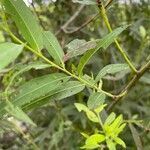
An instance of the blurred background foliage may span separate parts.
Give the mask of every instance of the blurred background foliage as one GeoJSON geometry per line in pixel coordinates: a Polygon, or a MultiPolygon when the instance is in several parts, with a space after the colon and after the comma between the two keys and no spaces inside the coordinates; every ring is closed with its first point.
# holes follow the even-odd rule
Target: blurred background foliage
{"type": "MultiPolygon", "coordinates": [[[[81,113],[78,113],[74,106],[74,102],[86,103],[88,95],[88,91],[84,91],[74,96],[61,101],[53,102],[33,110],[29,114],[32,119],[38,126],[34,128],[21,123],[21,130],[23,130],[23,134],[20,134],[19,129],[15,128],[15,124],[7,123],[10,121],[3,119],[5,120],[0,121],[0,148],[3,149],[13,150],[20,149],[33,149],[31,142],[36,143],[41,150],[78,150],[80,146],[84,144],[84,139],[80,133],[81,132],[91,133],[96,130],[97,126],[88,121],[85,115],[81,113]]],[[[69,0],[57,0],[56,2],[39,0],[34,0],[29,6],[38,18],[42,27],[46,30],[50,30],[55,33],[65,51],[67,50],[66,45],[74,39],[83,39],[87,41],[94,39],[99,39],[108,33],[108,31],[100,16],[96,18],[79,30],[75,31],[75,30],[96,14],[99,12],[96,7],[91,5],[87,6],[82,6],[69,0]],[[66,23],[77,11],[78,13],[77,17],[65,28],[66,23]]],[[[138,68],[148,60],[150,44],[150,6],[147,1],[141,0],[138,4],[131,1],[120,3],[115,0],[107,10],[108,16],[113,29],[125,24],[130,24],[130,27],[119,36],[119,41],[125,49],[132,61],[138,68]]],[[[113,111],[118,114],[122,113],[129,124],[121,135],[127,146],[127,150],[149,150],[150,148],[150,72],[147,72],[136,85],[122,101],[116,105],[113,111]]],[[[104,52],[95,54],[85,68],[85,72],[90,76],[93,72],[94,77],[99,71],[102,68],[106,65],[112,63],[124,63],[123,59],[118,53],[114,44],[113,44],[104,52]]],[[[2,101],[4,96],[3,91],[10,81],[13,74],[20,70],[24,65],[39,59],[28,51],[24,51],[17,60],[6,69],[0,72],[0,96],[2,101]]],[[[132,77],[126,76],[127,72],[123,72],[114,76],[107,76],[104,81],[104,89],[112,93],[119,93],[132,77]]],[[[56,71],[52,69],[38,70],[33,69],[17,77],[11,88],[10,92],[13,92],[20,85],[24,83],[24,82],[37,76],[56,71]]],[[[67,67],[72,69],[79,63],[79,57],[76,57],[67,61],[67,67]]],[[[7,33],[1,30],[0,33],[0,42],[9,41],[11,40],[7,33]]],[[[18,30],[13,22],[11,22],[11,29],[15,35],[19,36],[18,30]]],[[[108,106],[112,101],[108,98],[107,98],[108,106]]]]}

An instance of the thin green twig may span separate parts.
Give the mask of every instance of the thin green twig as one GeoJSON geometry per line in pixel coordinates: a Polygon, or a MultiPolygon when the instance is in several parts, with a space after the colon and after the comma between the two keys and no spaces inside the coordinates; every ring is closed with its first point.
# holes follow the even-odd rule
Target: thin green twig
{"type": "Polygon", "coordinates": [[[18,43],[24,45],[24,47],[36,55],[41,58],[46,62],[56,68],[69,75],[73,78],[74,78],[85,84],[87,86],[93,88],[99,92],[101,92],[114,99],[117,97],[117,98],[122,97],[125,93],[125,92],[118,95],[114,95],[103,90],[99,88],[95,85],[92,85],[88,82],[82,78],[73,74],[64,68],[61,67],[51,61],[47,58],[41,53],[40,53],[33,49],[29,46],[16,37],[11,31],[6,29],[5,27],[4,30],[8,32],[11,37],[18,43]]]}
{"type": "MultiPolygon", "coordinates": [[[[134,73],[137,73],[137,70],[129,59],[127,55],[123,49],[120,45],[118,41],[116,40],[118,39],[115,39],[115,43],[120,53],[127,63],[131,69],[134,73]]],[[[103,4],[101,2],[100,8],[99,6],[101,13],[101,14],[107,27],[110,32],[112,32],[112,29],[107,16],[106,11],[106,10],[103,4]]]]}

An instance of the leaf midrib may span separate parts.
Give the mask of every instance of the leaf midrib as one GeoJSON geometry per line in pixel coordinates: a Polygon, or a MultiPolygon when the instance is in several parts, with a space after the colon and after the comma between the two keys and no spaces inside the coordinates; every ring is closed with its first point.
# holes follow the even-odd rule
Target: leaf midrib
{"type": "Polygon", "coordinates": [[[39,48],[38,44],[37,44],[35,39],[33,35],[32,34],[32,33],[26,24],[26,23],[20,14],[17,10],[14,4],[9,0],[9,1],[12,5],[16,11],[19,16],[20,16],[21,20],[23,20],[23,21],[25,25],[25,26],[30,34],[33,40],[36,45],[37,48],[39,49],[39,48]]]}
{"type": "Polygon", "coordinates": [[[56,92],[51,95],[46,95],[45,97],[41,97],[41,98],[36,100],[35,102],[34,100],[32,104],[32,100],[31,103],[28,104],[30,105],[25,105],[25,107],[32,105],[39,102],[45,98],[54,96],[54,95],[69,89],[74,89],[72,88],[80,87],[84,86],[84,84],[80,84],[80,85],[73,86],[70,88],[66,88],[62,90],[60,90],[56,92]]]}
{"type": "Polygon", "coordinates": [[[58,81],[69,77],[62,77],[64,78],[60,78],[54,81],[47,83],[42,86],[40,86],[40,87],[35,89],[32,91],[28,92],[25,94],[17,98],[14,102],[15,102],[23,97],[32,93],[40,89],[40,88],[44,88],[43,87],[58,81]]]}
{"type": "MultiPolygon", "coordinates": [[[[58,57],[60,62],[63,64],[62,58],[60,56],[56,48],[55,49],[55,45],[54,47],[50,39],[49,41],[49,38],[47,38],[46,31],[44,35],[47,39],[48,41],[55,51],[58,57]]],[[[47,31],[47,33],[48,33],[48,32],[47,31]]]]}
{"type": "MultiPolygon", "coordinates": [[[[100,79],[104,76],[109,73],[109,72],[112,68],[111,69],[109,65],[107,69],[106,70],[106,71],[102,69],[99,74],[100,75],[98,75],[100,79]]],[[[116,69],[120,68],[123,69],[121,71],[129,68],[127,67],[129,66],[125,65],[121,68],[121,67],[123,64],[117,64],[115,64],[119,66],[115,66],[116,68],[114,69],[118,68],[116,69]]],[[[115,73],[120,72],[120,70],[118,71],[119,70],[115,71],[115,73]]]]}

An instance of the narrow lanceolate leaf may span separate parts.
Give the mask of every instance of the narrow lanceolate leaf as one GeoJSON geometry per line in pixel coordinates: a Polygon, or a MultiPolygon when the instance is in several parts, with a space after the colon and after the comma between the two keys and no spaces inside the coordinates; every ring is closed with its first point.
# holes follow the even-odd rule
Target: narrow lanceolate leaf
{"type": "Polygon", "coordinates": [[[59,86],[64,82],[70,78],[70,77],[67,76],[61,73],[53,73],[55,74],[45,75],[41,77],[36,78],[27,82],[19,88],[19,94],[13,99],[12,103],[17,106],[22,106],[27,103],[29,103],[33,100],[44,96],[59,86]]]}
{"type": "Polygon", "coordinates": [[[88,62],[93,55],[99,48],[95,48],[97,49],[92,49],[86,52],[81,58],[77,68],[77,73],[78,71],[79,76],[82,76],[83,73],[82,72],[84,67],[88,62]]]}
{"type": "Polygon", "coordinates": [[[129,69],[129,66],[126,64],[110,64],[106,66],[102,69],[100,71],[96,77],[95,81],[97,82],[106,75],[109,74],[114,74],[125,70],[129,69]]]}
{"type": "Polygon", "coordinates": [[[138,132],[134,126],[130,123],[129,126],[134,140],[135,144],[137,148],[137,150],[143,150],[143,147],[141,139],[138,132]]]}
{"type": "MultiPolygon", "coordinates": [[[[73,87],[72,86],[72,82],[64,83],[67,82],[70,78],[70,77],[60,73],[54,73],[54,74],[42,76],[43,77],[39,77],[27,82],[18,89],[18,90],[20,93],[13,98],[12,101],[11,101],[14,106],[22,107],[24,110],[28,110],[34,108],[38,106],[41,106],[47,103],[51,100],[52,100],[51,96],[55,94],[58,98],[59,99],[60,99],[57,95],[57,94],[60,95],[61,98],[65,98],[74,94],[75,94],[75,92],[70,92],[70,90],[76,88],[76,93],[79,92],[79,90],[83,90],[80,88],[84,86],[80,84],[79,86],[73,87]],[[64,92],[64,96],[60,93],[64,92]],[[64,88],[64,87],[69,87],[65,89],[64,88]],[[57,90],[53,90],[56,88],[57,88],[57,90]],[[68,91],[68,95],[67,93],[68,91]],[[65,90],[62,90],[63,89],[65,90]]],[[[0,119],[6,112],[4,108],[5,108],[6,104],[5,102],[1,102],[0,105],[0,119]]]]}
{"type": "Polygon", "coordinates": [[[79,48],[80,46],[85,44],[86,42],[86,40],[82,39],[75,39],[69,43],[65,46],[67,49],[67,53],[71,51],[75,51],[74,50],[79,48]]]}
{"type": "Polygon", "coordinates": [[[114,131],[118,129],[116,128],[120,128],[119,127],[123,122],[123,116],[121,115],[119,115],[110,126],[111,126],[111,127],[114,131]]]}
{"type": "Polygon", "coordinates": [[[126,145],[123,140],[117,137],[114,139],[115,142],[125,148],[126,148],[126,145]]]}
{"type": "Polygon", "coordinates": [[[77,109],[80,113],[82,111],[86,112],[90,111],[88,107],[83,104],[79,103],[76,103],[74,104],[77,109]]]}
{"type": "Polygon", "coordinates": [[[40,51],[43,47],[43,41],[41,29],[35,17],[30,10],[23,1],[24,0],[4,0],[2,1],[7,13],[9,13],[12,17],[12,18],[15,22],[18,28],[21,32],[21,33],[26,41],[30,44],[33,49],[40,51]]]}
{"type": "Polygon", "coordinates": [[[104,126],[109,125],[115,120],[116,116],[116,115],[113,111],[107,118],[105,121],[104,126]]]}
{"type": "Polygon", "coordinates": [[[118,150],[116,148],[116,144],[112,139],[108,138],[109,139],[106,139],[107,146],[109,150],[118,150]]]}
{"type": "Polygon", "coordinates": [[[93,109],[93,110],[97,108],[102,104],[104,103],[105,97],[106,97],[104,93],[100,92],[95,92],[97,93],[92,93],[89,98],[87,104],[89,108],[89,109],[93,109]]]}
{"type": "Polygon", "coordinates": [[[96,114],[89,109],[88,107],[80,103],[75,103],[75,106],[79,112],[84,111],[86,114],[89,120],[93,122],[98,123],[99,121],[99,120],[96,114]]]}
{"type": "Polygon", "coordinates": [[[73,0],[74,3],[78,3],[88,5],[92,5],[97,4],[95,0],[73,0]]]}
{"type": "Polygon", "coordinates": [[[69,81],[65,83],[64,83],[55,89],[49,92],[48,95],[45,96],[38,99],[36,99],[32,101],[28,104],[22,107],[26,110],[27,110],[37,107],[41,106],[49,102],[49,101],[56,100],[61,100],[68,97],[72,96],[82,91],[85,87],[85,85],[80,83],[81,82],[75,81],[69,81]]]}
{"type": "Polygon", "coordinates": [[[71,58],[73,57],[77,57],[76,56],[84,54],[85,52],[96,47],[96,41],[90,41],[86,42],[85,40],[82,40],[76,39],[72,41],[67,45],[65,46],[68,48],[67,52],[64,57],[64,61],[66,61],[71,58]]]}
{"type": "Polygon", "coordinates": [[[120,27],[114,30],[110,33],[105,36],[104,38],[100,39],[97,43],[97,47],[94,49],[92,49],[88,51],[81,57],[77,70],[80,76],[81,74],[82,76],[82,72],[84,67],[93,55],[101,48],[106,49],[110,44],[114,42],[115,38],[123,31],[128,27],[127,24],[126,26],[120,27]]]}
{"type": "Polygon", "coordinates": [[[77,81],[71,81],[69,82],[68,82],[58,88],[53,91],[54,92],[52,96],[51,97],[52,100],[59,100],[63,99],[67,97],[69,97],[78,93],[82,91],[85,87],[85,85],[77,81]]]}
{"type": "Polygon", "coordinates": [[[145,75],[141,77],[139,81],[145,83],[146,84],[150,84],[150,74],[146,73],[148,74],[143,74],[145,75]]]}
{"type": "Polygon", "coordinates": [[[21,74],[23,74],[25,72],[29,71],[31,69],[39,70],[40,69],[44,69],[50,67],[51,67],[51,65],[39,62],[33,62],[35,63],[31,63],[27,65],[23,65],[19,66],[19,65],[14,68],[14,70],[16,70],[18,71],[14,73],[11,78],[7,87],[7,91],[9,89],[13,82],[15,78],[21,74]]]}
{"type": "Polygon", "coordinates": [[[56,37],[49,31],[45,31],[44,33],[43,31],[43,35],[44,45],[45,47],[49,53],[53,58],[56,62],[58,64],[64,64],[63,61],[64,54],[63,50],[60,45],[56,37]]]}
{"type": "Polygon", "coordinates": [[[21,108],[14,106],[12,103],[8,102],[7,103],[7,107],[6,105],[5,109],[9,115],[11,115],[17,119],[19,120],[30,124],[36,126],[34,122],[28,117],[28,115],[23,112],[21,108]]]}
{"type": "Polygon", "coordinates": [[[30,63],[26,65],[16,65],[16,68],[15,66],[14,71],[17,70],[17,72],[13,74],[12,78],[14,78],[19,75],[24,73],[25,72],[26,72],[32,69],[38,70],[48,68],[53,66],[45,63],[39,62],[32,62],[34,63],[30,63]]]}
{"type": "Polygon", "coordinates": [[[13,43],[1,43],[0,46],[0,70],[4,68],[9,64],[14,61],[17,57],[22,51],[23,50],[23,46],[22,45],[18,45],[13,43]]]}
{"type": "Polygon", "coordinates": [[[113,43],[115,38],[129,26],[127,25],[123,25],[125,26],[119,27],[115,29],[110,33],[108,34],[103,38],[99,40],[98,45],[98,46],[104,48],[102,49],[106,49],[111,43],[113,43]]]}

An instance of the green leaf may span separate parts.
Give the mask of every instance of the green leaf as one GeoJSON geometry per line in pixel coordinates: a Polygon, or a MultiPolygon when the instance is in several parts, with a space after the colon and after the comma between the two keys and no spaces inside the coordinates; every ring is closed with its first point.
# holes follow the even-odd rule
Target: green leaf
{"type": "MultiPolygon", "coordinates": [[[[39,62],[33,62],[35,63],[31,63],[27,65],[23,65],[23,67],[21,64],[21,69],[18,69],[20,70],[13,74],[13,76],[11,78],[7,87],[7,91],[8,89],[12,84],[15,78],[19,75],[25,72],[30,70],[31,69],[39,70],[40,69],[44,69],[50,67],[51,67],[51,65],[39,62]]],[[[14,68],[15,69],[19,68],[18,67],[18,66],[14,68]]]]}
{"type": "Polygon", "coordinates": [[[36,126],[34,122],[33,124],[33,121],[23,112],[21,108],[14,106],[12,103],[8,102],[7,101],[7,106],[5,108],[6,111],[11,115],[17,119],[21,121],[23,121],[32,125],[36,126]]]}
{"type": "Polygon", "coordinates": [[[138,132],[135,127],[131,124],[129,124],[130,129],[134,140],[135,144],[137,148],[137,150],[141,150],[144,149],[142,143],[141,139],[138,132]]]}
{"type": "Polygon", "coordinates": [[[116,134],[117,135],[122,132],[126,125],[126,123],[124,123],[120,125],[115,132],[116,134]]]}
{"type": "Polygon", "coordinates": [[[85,145],[79,148],[84,149],[95,149],[101,147],[97,144],[93,145],[85,145]]]}
{"type": "Polygon", "coordinates": [[[95,109],[94,110],[95,113],[98,114],[107,106],[107,104],[103,104],[99,106],[95,109]]]}
{"type": "Polygon", "coordinates": [[[147,33],[146,32],[146,28],[145,30],[144,26],[141,25],[139,28],[140,34],[143,39],[145,38],[147,33]]]}
{"type": "Polygon", "coordinates": [[[125,70],[129,69],[129,66],[126,64],[110,64],[101,69],[97,76],[96,77],[95,81],[97,82],[106,75],[109,74],[114,74],[125,70]]]}
{"type": "Polygon", "coordinates": [[[86,74],[84,74],[81,78],[88,83],[93,86],[95,85],[95,80],[91,77],[86,74]]]}
{"type": "Polygon", "coordinates": [[[105,136],[101,134],[94,134],[89,137],[87,139],[84,146],[81,147],[81,149],[94,149],[100,147],[99,144],[100,143],[104,141],[105,141],[105,136]]]}
{"type": "Polygon", "coordinates": [[[122,124],[123,120],[123,116],[121,115],[119,115],[114,121],[111,125],[111,128],[115,130],[116,129],[122,124]]]}
{"type": "Polygon", "coordinates": [[[83,137],[88,138],[89,138],[89,135],[85,133],[82,132],[80,133],[83,137]]]}
{"type": "Polygon", "coordinates": [[[62,65],[64,64],[63,60],[64,54],[63,50],[60,45],[56,37],[49,31],[45,31],[44,33],[43,31],[44,45],[45,47],[49,53],[53,58],[56,62],[58,64],[62,64],[62,65]]]}
{"type": "Polygon", "coordinates": [[[75,39],[69,43],[65,46],[67,49],[67,53],[71,52],[79,48],[86,43],[86,40],[84,39],[75,39]]]}
{"type": "Polygon", "coordinates": [[[49,92],[53,90],[59,86],[65,81],[68,80],[69,77],[61,73],[53,73],[55,74],[46,75],[36,78],[27,82],[19,88],[19,94],[15,96],[14,101],[13,99],[13,104],[17,106],[22,106],[27,103],[31,102],[31,101],[40,97],[42,97],[49,93],[49,92]]]}
{"type": "Polygon", "coordinates": [[[30,10],[23,1],[24,0],[3,0],[2,3],[3,4],[5,8],[7,13],[9,13],[12,17],[12,18],[15,22],[18,28],[21,32],[26,41],[30,44],[33,49],[40,51],[43,47],[43,41],[41,29],[35,17],[30,10]]]}
{"type": "Polygon", "coordinates": [[[95,113],[91,111],[90,111],[88,107],[80,103],[75,103],[75,106],[79,112],[84,111],[86,114],[89,120],[92,120],[90,121],[98,123],[99,121],[99,120],[95,113]]]}
{"type": "MultiPolygon", "coordinates": [[[[119,115],[110,126],[111,130],[117,132],[118,134],[118,131],[117,131],[119,127],[123,122],[123,116],[121,115],[119,115]]],[[[119,131],[120,131],[120,130],[119,129],[119,131]]]]}
{"type": "Polygon", "coordinates": [[[111,137],[112,137],[112,139],[117,137],[118,136],[120,132],[122,132],[124,128],[126,125],[126,123],[123,123],[123,119],[122,115],[119,115],[110,125],[105,123],[104,125],[104,129],[107,135],[111,137]]]}
{"type": "Polygon", "coordinates": [[[84,89],[85,87],[85,85],[80,83],[81,82],[75,81],[69,81],[60,85],[55,89],[51,91],[45,96],[38,99],[36,99],[32,101],[28,104],[22,107],[26,110],[41,106],[49,102],[50,101],[55,100],[59,100],[69,97],[78,93],[84,89]]]}
{"type": "Polygon", "coordinates": [[[32,62],[34,63],[30,63],[26,65],[24,65],[26,66],[19,71],[22,73],[25,71],[29,71],[27,70],[33,69],[38,70],[47,68],[52,67],[52,65],[41,62],[32,62]]]}
{"type": "Polygon", "coordinates": [[[86,112],[86,114],[89,120],[96,123],[99,123],[99,120],[96,114],[93,112],[89,110],[89,111],[86,112]]]}
{"type": "Polygon", "coordinates": [[[92,145],[95,144],[93,145],[98,144],[102,142],[105,141],[105,136],[101,134],[95,134],[91,135],[88,139],[87,137],[86,144],[87,145],[92,145]]]}
{"type": "Polygon", "coordinates": [[[116,116],[116,115],[113,111],[107,118],[105,121],[104,126],[109,125],[113,122],[116,116]]]}
{"type": "Polygon", "coordinates": [[[53,100],[59,100],[69,97],[78,93],[82,91],[85,87],[85,85],[77,81],[72,81],[68,82],[62,85],[56,89],[51,92],[53,93],[52,96],[50,98],[53,100]]]}
{"type": "Polygon", "coordinates": [[[90,59],[99,48],[95,48],[97,49],[92,49],[87,51],[81,58],[78,65],[77,70],[77,71],[80,77],[81,76],[82,76],[83,73],[82,72],[84,67],[88,62],[90,59]]]}
{"type": "Polygon", "coordinates": [[[146,73],[148,74],[145,74],[141,77],[139,81],[142,82],[146,84],[150,84],[150,74],[146,73]]]}
{"type": "Polygon", "coordinates": [[[115,144],[112,140],[108,139],[106,141],[108,149],[111,150],[116,150],[116,142],[115,144]]]}
{"type": "Polygon", "coordinates": [[[87,102],[87,104],[90,110],[91,108],[92,110],[97,108],[98,107],[103,104],[106,97],[104,93],[100,92],[94,92],[96,93],[92,93],[89,98],[87,102]]]}
{"type": "Polygon", "coordinates": [[[99,40],[98,45],[98,47],[102,47],[103,49],[107,49],[110,44],[114,42],[115,38],[126,29],[129,25],[125,25],[121,27],[119,27],[115,29],[110,33],[106,35],[106,36],[99,40]]]}
{"type": "Polygon", "coordinates": [[[126,143],[125,145],[124,141],[121,141],[123,140],[117,137],[113,140],[115,140],[115,142],[125,148],[126,148],[126,143]]]}
{"type": "Polygon", "coordinates": [[[84,67],[93,55],[101,48],[106,49],[110,44],[114,42],[115,38],[123,31],[129,26],[126,25],[122,27],[120,27],[114,30],[110,33],[108,34],[104,37],[98,41],[97,46],[95,49],[92,49],[86,52],[81,58],[79,63],[78,68],[77,70],[79,75],[82,75],[82,71],[84,67]]]}
{"type": "Polygon", "coordinates": [[[79,112],[84,111],[85,112],[89,111],[88,107],[80,103],[76,103],[74,104],[77,109],[79,112]]]}
{"type": "Polygon", "coordinates": [[[84,54],[87,50],[92,49],[96,47],[96,41],[90,41],[86,42],[85,40],[74,39],[76,40],[71,41],[67,46],[66,44],[67,49],[68,47],[67,52],[64,57],[64,61],[66,61],[71,58],[73,57],[77,57],[76,56],[84,54]]]}
{"type": "Polygon", "coordinates": [[[22,45],[18,45],[13,43],[1,43],[0,46],[0,70],[4,68],[8,65],[15,60],[22,51],[23,50],[23,46],[22,45]]]}
{"type": "Polygon", "coordinates": [[[73,0],[74,3],[78,3],[87,5],[91,5],[98,4],[94,1],[96,0],[73,0]]]}

